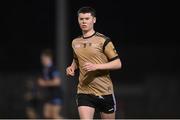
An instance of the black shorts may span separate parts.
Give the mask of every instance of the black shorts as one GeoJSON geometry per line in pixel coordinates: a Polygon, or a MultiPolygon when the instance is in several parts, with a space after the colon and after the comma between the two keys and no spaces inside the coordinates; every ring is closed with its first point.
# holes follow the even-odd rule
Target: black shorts
{"type": "Polygon", "coordinates": [[[92,107],[99,110],[101,112],[108,113],[112,113],[116,111],[116,104],[114,95],[110,94],[110,95],[97,96],[89,94],[78,94],[76,100],[77,105],[78,107],[81,106],[87,106],[92,107]]]}

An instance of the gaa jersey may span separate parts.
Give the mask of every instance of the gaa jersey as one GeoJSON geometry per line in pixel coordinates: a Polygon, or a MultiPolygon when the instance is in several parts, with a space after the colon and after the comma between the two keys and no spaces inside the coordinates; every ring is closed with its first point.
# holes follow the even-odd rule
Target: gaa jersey
{"type": "MultiPolygon", "coordinates": [[[[43,94],[46,100],[47,99],[62,98],[63,96],[62,88],[61,85],[59,86],[53,86],[47,87],[43,87],[43,94]]],[[[50,81],[56,77],[59,77],[61,79],[60,73],[58,69],[57,69],[52,65],[47,66],[49,67],[44,67],[42,71],[42,77],[45,81],[46,80],[50,81]]]]}
{"type": "Polygon", "coordinates": [[[77,38],[72,41],[72,46],[74,55],[74,59],[76,63],[78,66],[80,72],[79,77],[79,81],[77,91],[77,93],[89,94],[98,95],[104,95],[113,94],[113,87],[111,79],[108,70],[99,70],[88,72],[82,69],[82,66],[87,62],[89,62],[95,64],[102,64],[107,63],[110,61],[112,61],[119,58],[114,46],[110,39],[102,34],[95,32],[94,34],[88,37],[85,37],[81,36],[77,38]]]}

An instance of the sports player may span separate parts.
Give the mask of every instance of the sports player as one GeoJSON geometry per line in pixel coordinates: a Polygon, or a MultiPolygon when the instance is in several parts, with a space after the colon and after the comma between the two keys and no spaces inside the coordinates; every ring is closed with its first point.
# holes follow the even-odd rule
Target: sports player
{"type": "Polygon", "coordinates": [[[46,50],[44,50],[41,55],[41,60],[43,67],[42,74],[38,81],[39,86],[42,88],[44,99],[45,104],[44,102],[43,112],[44,118],[49,118],[47,119],[53,118],[57,118],[55,119],[62,118],[62,116],[60,116],[60,113],[62,105],[62,91],[61,86],[62,80],[61,80],[59,71],[55,68],[53,62],[53,58],[52,51],[48,49],[46,50]]]}
{"type": "Polygon", "coordinates": [[[36,119],[40,118],[40,108],[39,110],[41,103],[40,105],[41,101],[41,94],[39,89],[38,88],[36,80],[33,80],[36,78],[32,78],[29,80],[27,80],[26,87],[25,95],[24,96],[26,104],[26,114],[28,119],[36,119]]]}
{"type": "Polygon", "coordinates": [[[83,7],[78,10],[78,19],[79,25],[82,31],[82,35],[76,38],[72,41],[72,45],[74,56],[72,63],[66,70],[66,74],[70,76],[74,76],[76,68],[80,71],[77,93],[77,103],[80,119],[92,119],[94,115],[95,109],[99,110],[102,119],[115,119],[116,104],[114,95],[113,86],[109,73],[109,69],[110,70],[120,69],[122,65],[111,39],[100,33],[99,33],[94,30],[94,25],[96,22],[96,14],[94,9],[90,7],[83,7]]]}

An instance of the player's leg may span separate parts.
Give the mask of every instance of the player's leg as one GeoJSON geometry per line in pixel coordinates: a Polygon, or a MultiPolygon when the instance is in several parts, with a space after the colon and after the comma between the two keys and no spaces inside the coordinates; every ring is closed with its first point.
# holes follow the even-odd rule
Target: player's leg
{"type": "Polygon", "coordinates": [[[33,109],[35,108],[27,107],[26,110],[27,117],[30,119],[36,119],[37,117],[36,111],[33,109]]]}
{"type": "Polygon", "coordinates": [[[53,119],[62,119],[62,115],[61,117],[60,114],[61,106],[59,105],[52,105],[52,109],[51,114],[53,119]]]}
{"type": "Polygon", "coordinates": [[[92,102],[94,98],[93,99],[92,95],[84,94],[78,94],[77,97],[76,102],[78,107],[78,111],[79,113],[80,119],[93,119],[95,110],[95,106],[93,102],[92,102]]]}
{"type": "Polygon", "coordinates": [[[45,119],[50,119],[51,117],[51,104],[47,103],[45,103],[43,107],[43,115],[45,119]]]}
{"type": "Polygon", "coordinates": [[[26,114],[29,119],[35,119],[39,117],[38,108],[39,103],[37,99],[33,98],[32,99],[27,101],[26,110],[26,114]]]}
{"type": "Polygon", "coordinates": [[[100,114],[102,119],[115,119],[115,112],[113,113],[107,113],[101,112],[100,114]]]}
{"type": "Polygon", "coordinates": [[[95,110],[95,108],[87,106],[79,106],[78,109],[79,115],[81,120],[82,119],[93,119],[95,110]]]}
{"type": "Polygon", "coordinates": [[[116,104],[115,98],[114,95],[106,95],[102,96],[99,96],[98,99],[99,103],[100,103],[98,107],[99,107],[100,111],[101,118],[104,119],[115,119],[116,104]]]}
{"type": "Polygon", "coordinates": [[[48,112],[47,110],[48,114],[48,117],[54,119],[61,119],[59,118],[63,119],[62,118],[60,115],[60,113],[62,101],[60,98],[52,98],[52,99],[48,101],[48,112]]]}

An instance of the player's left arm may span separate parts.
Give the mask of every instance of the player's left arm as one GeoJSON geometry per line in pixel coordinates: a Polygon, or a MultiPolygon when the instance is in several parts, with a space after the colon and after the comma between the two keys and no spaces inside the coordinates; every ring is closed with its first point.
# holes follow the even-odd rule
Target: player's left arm
{"type": "Polygon", "coordinates": [[[118,55],[112,42],[110,40],[104,47],[104,53],[108,59],[109,61],[109,62],[102,64],[98,64],[86,63],[83,65],[83,69],[87,71],[103,70],[112,70],[119,69],[123,66],[122,65],[121,61],[118,55]]]}
{"type": "Polygon", "coordinates": [[[97,64],[97,70],[111,70],[120,69],[122,66],[122,64],[117,52],[112,42],[110,41],[108,41],[106,45],[104,47],[104,52],[109,61],[110,62],[108,62],[104,64],[97,64]]]}
{"type": "Polygon", "coordinates": [[[120,69],[122,66],[120,59],[119,58],[117,59],[112,61],[104,64],[96,64],[96,70],[113,70],[120,69]]]}

